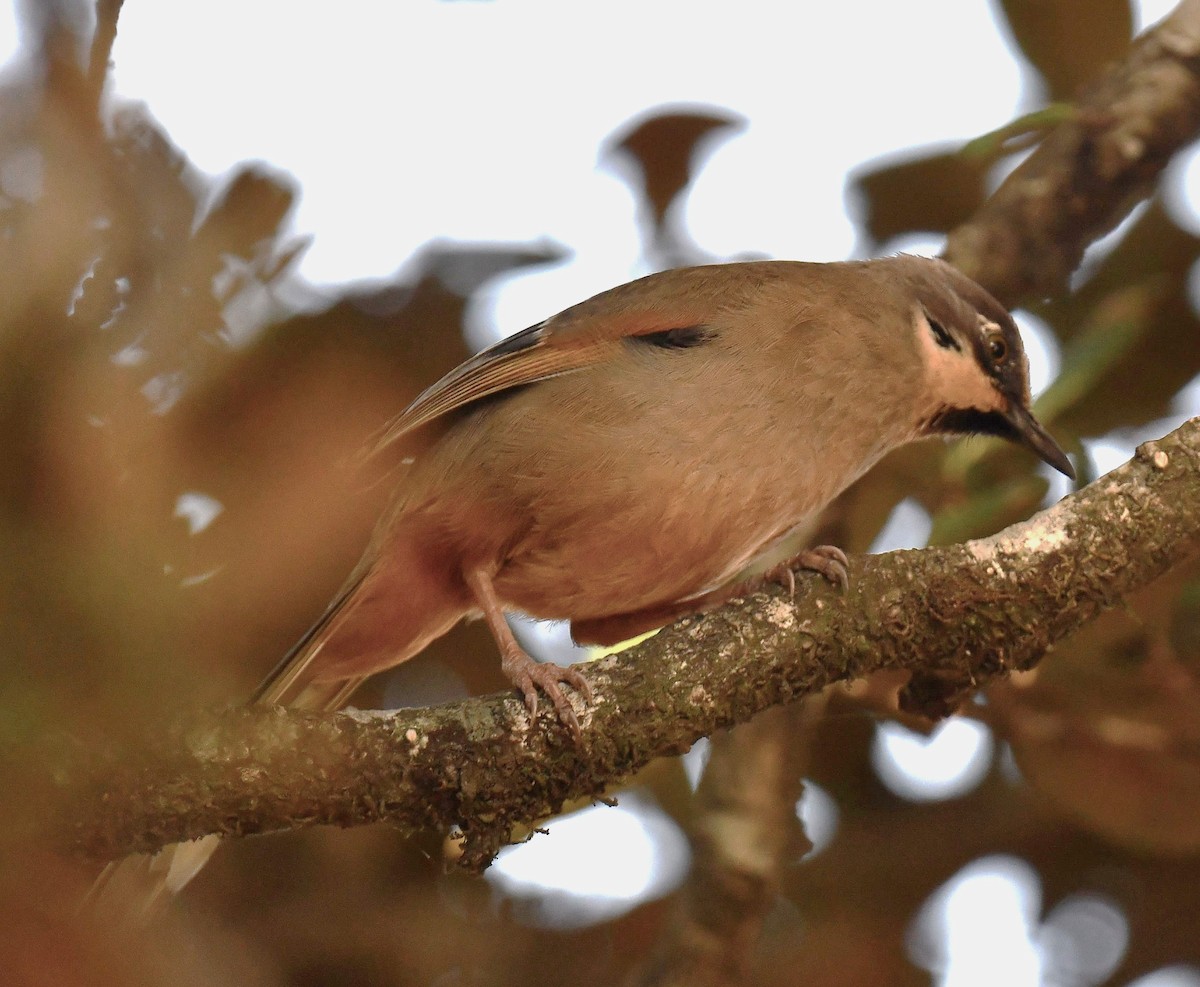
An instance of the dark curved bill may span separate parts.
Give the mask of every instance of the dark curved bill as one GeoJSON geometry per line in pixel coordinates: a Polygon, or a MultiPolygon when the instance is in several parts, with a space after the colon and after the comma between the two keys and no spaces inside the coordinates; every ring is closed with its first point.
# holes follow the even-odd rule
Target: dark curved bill
{"type": "Polygon", "coordinates": [[[1030,449],[1044,461],[1072,480],[1076,479],[1076,474],[1072,464],[1063,450],[1033,416],[1029,410],[1014,402],[1006,418],[1015,430],[1020,441],[1030,449]]]}

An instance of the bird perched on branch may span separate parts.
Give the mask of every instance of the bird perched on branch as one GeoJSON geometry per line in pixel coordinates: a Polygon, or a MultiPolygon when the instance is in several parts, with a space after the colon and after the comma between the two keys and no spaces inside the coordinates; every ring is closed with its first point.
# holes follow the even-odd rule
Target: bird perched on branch
{"type": "MultiPolygon", "coordinates": [[[[480,352],[429,388],[381,432],[379,450],[437,422],[441,431],[404,474],[357,567],[327,610],[257,691],[253,701],[334,709],[365,676],[408,660],[463,618],[483,616],[500,648],[502,666],[535,717],[541,693],[576,737],[581,733],[570,691],[590,697],[586,676],[577,669],[537,663],[523,652],[502,617],[506,609],[569,622],[581,643],[614,643],[730,598],[746,566],[815,515],[891,449],[931,435],[989,434],[1023,444],[1056,469],[1073,478],[1070,460],[1030,413],[1028,366],[1017,327],[1008,312],[978,285],[941,260],[899,256],[848,263],[753,262],[669,270],[606,291],[480,352]]],[[[845,556],[820,546],[792,561],[843,582],[845,556]]]]}
{"type": "MultiPolygon", "coordinates": [[[[1052,466],[1073,477],[1070,461],[1030,413],[1027,363],[1016,325],[1006,310],[979,286],[942,261],[901,256],[862,263],[755,262],[670,270],[611,289],[480,352],[425,391],[380,434],[379,450],[440,419],[445,429],[404,476],[361,561],[333,603],[255,695],[258,702],[338,703],[366,675],[406,661],[464,617],[483,615],[499,647],[504,670],[536,715],[539,691],[547,694],[562,721],[577,733],[579,722],[562,685],[588,695],[586,679],[578,670],[533,662],[518,645],[502,617],[505,609],[570,622],[579,642],[613,644],[733,595],[733,579],[754,559],[810,519],[889,450],[927,435],[986,433],[1022,442],[1052,466]]],[[[844,555],[825,546],[793,560],[837,580],[844,578],[844,555]]]]}

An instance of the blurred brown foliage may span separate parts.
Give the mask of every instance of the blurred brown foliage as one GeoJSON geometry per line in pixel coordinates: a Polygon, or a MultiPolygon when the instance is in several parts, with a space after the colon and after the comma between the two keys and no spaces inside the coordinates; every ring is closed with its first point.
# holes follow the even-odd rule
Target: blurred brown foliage
{"type": "MultiPolygon", "coordinates": [[[[388,282],[352,285],[297,312],[278,293],[300,245],[283,232],[297,192],[288,176],[254,163],[215,183],[198,174],[141,108],[106,104],[103,38],[81,69],[74,33],[51,16],[39,23],[25,75],[10,75],[0,93],[0,155],[6,168],[0,203],[0,443],[7,468],[0,480],[0,604],[7,652],[0,673],[3,791],[23,793],[0,803],[0,963],[9,983],[612,984],[639,965],[665,933],[671,898],[576,933],[552,933],[521,926],[486,883],[443,872],[440,836],[416,846],[384,830],[291,834],[228,846],[187,892],[184,908],[149,939],[83,921],[73,908],[91,873],[54,857],[39,842],[54,790],[28,752],[47,738],[149,730],[161,717],[240,696],[318,611],[353,563],[388,489],[354,457],[367,435],[464,354],[462,315],[473,292],[492,276],[562,256],[549,245],[432,245],[388,282]],[[192,532],[182,495],[202,493],[221,514],[192,532]]],[[[1180,571],[1065,645],[1033,680],[1004,685],[976,713],[1012,746],[1021,779],[999,766],[969,796],[916,805],[887,792],[868,764],[874,725],[865,715],[828,715],[814,731],[809,773],[834,796],[842,812],[836,841],[813,861],[788,867],[755,960],[755,983],[926,983],[904,945],[912,916],[935,888],[980,854],[1012,853],[1034,864],[1042,878],[1045,910],[1074,890],[1104,892],[1123,908],[1132,933],[1115,982],[1170,962],[1200,962],[1193,905],[1200,872],[1199,717],[1200,571],[1180,571]]],[[[1042,401],[1059,433],[1088,439],[1165,416],[1178,390],[1200,372],[1197,318],[1186,289],[1200,246],[1156,200],[1136,217],[1116,247],[1090,263],[1073,295],[1035,306],[1065,348],[1061,379],[1042,401]]],[[[849,550],[865,550],[900,499],[911,495],[933,516],[935,539],[989,533],[1035,509],[1047,490],[1024,457],[982,442],[947,455],[932,445],[903,450],[848,493],[829,517],[828,535],[849,550]]],[[[648,216],[647,255],[675,263],[701,259],[677,220],[705,141],[731,136],[738,119],[722,109],[672,107],[646,116],[612,139],[648,216]]],[[[940,149],[866,166],[851,182],[873,250],[910,230],[948,230],[980,204],[996,161],[940,149]]],[[[1005,0],[1000,6],[1022,55],[1041,73],[1047,98],[1065,99],[1124,47],[1131,28],[1126,2],[1005,0]]],[[[418,661],[443,663],[474,692],[503,687],[485,635],[466,627],[418,661]]],[[[679,763],[670,760],[634,778],[686,829],[698,812],[679,763]]],[[[101,4],[101,27],[115,20],[117,4],[101,4]]]]}

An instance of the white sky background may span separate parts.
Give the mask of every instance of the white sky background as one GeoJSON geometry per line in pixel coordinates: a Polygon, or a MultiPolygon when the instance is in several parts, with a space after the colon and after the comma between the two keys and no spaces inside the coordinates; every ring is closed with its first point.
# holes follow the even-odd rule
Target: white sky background
{"type": "MultiPolygon", "coordinates": [[[[840,259],[853,249],[853,229],[842,198],[845,175],[865,160],[930,142],[964,140],[1000,125],[1022,110],[1025,78],[985,0],[885,0],[803,5],[803,14],[790,24],[776,0],[742,0],[733,19],[723,4],[616,2],[586,5],[534,0],[471,2],[344,0],[333,15],[328,5],[240,0],[126,4],[113,56],[118,93],[144,102],[198,168],[216,175],[245,160],[260,159],[293,173],[303,191],[294,230],[316,236],[299,270],[317,283],[391,275],[421,245],[435,238],[520,241],[548,236],[577,250],[588,292],[640,272],[632,199],[622,181],[595,166],[601,141],[648,107],[691,101],[730,109],[749,119],[748,129],[718,150],[694,189],[688,224],[699,245],[720,256],[749,252],[804,259],[840,259]]],[[[531,322],[579,298],[579,290],[546,286],[531,322]]],[[[0,21],[0,58],[16,48],[10,8],[0,21]]],[[[1139,27],[1172,8],[1170,0],[1143,0],[1139,27]]]]}
{"type": "MultiPolygon", "coordinates": [[[[855,245],[842,189],[847,172],[868,159],[929,142],[964,140],[1000,125],[1024,108],[1025,78],[985,0],[808,4],[793,24],[774,0],[742,0],[733,19],[724,5],[614,2],[590,5],[511,0],[502,3],[348,0],[333,15],[326,4],[210,0],[203,4],[130,2],[122,13],[114,57],[118,93],[144,102],[198,168],[216,175],[243,161],[259,158],[294,174],[303,191],[293,226],[315,239],[298,270],[312,281],[329,283],[392,274],[421,245],[435,238],[513,242],[548,237],[576,251],[574,263],[515,279],[497,300],[498,332],[514,331],[604,287],[642,273],[633,197],[613,172],[595,167],[603,140],[647,107],[691,101],[732,110],[750,121],[745,131],[718,149],[694,188],[688,220],[692,235],[703,248],[720,257],[748,252],[817,260],[845,258],[855,245]]],[[[1170,9],[1170,2],[1146,2],[1140,20],[1152,21],[1170,9]]]]}
{"type": "MultiPolygon", "coordinates": [[[[477,295],[469,320],[477,345],[535,323],[571,303],[645,272],[632,193],[610,168],[596,166],[603,141],[649,107],[682,102],[732,110],[749,121],[745,130],[717,148],[692,190],[687,217],[690,235],[714,258],[751,254],[814,260],[845,259],[856,240],[844,193],[846,174],[867,160],[933,142],[960,142],[994,128],[1034,105],[1037,95],[986,0],[873,0],[803,5],[803,14],[790,23],[779,0],[743,0],[736,6],[668,2],[569,3],[546,0],[475,2],[348,0],[339,5],[233,0],[192,3],[127,3],[114,52],[117,91],[145,103],[196,166],[215,176],[246,160],[262,159],[293,174],[302,189],[293,231],[314,236],[297,272],[318,285],[391,275],[424,244],[440,238],[474,241],[554,240],[575,253],[566,264],[521,272],[477,295]]],[[[1174,5],[1167,0],[1145,0],[1138,26],[1157,20],[1174,5]]],[[[904,245],[934,252],[937,240],[904,245]]]]}
{"type": "MultiPolygon", "coordinates": [[[[717,257],[754,254],[813,260],[843,259],[855,248],[843,187],[848,172],[872,158],[928,143],[962,141],[997,127],[1032,105],[1027,78],[985,0],[873,0],[805,5],[792,23],[777,0],[740,0],[733,18],[727,5],[619,0],[588,5],[542,0],[491,2],[346,0],[338,6],[265,0],[128,4],[122,12],[114,57],[117,92],[143,101],[197,168],[217,176],[243,161],[259,159],[292,173],[302,190],[293,231],[314,237],[297,270],[309,280],[325,284],[392,275],[421,245],[438,238],[507,242],[551,238],[576,252],[570,263],[517,276],[484,301],[492,335],[508,334],[604,288],[644,272],[632,193],[614,173],[596,165],[603,140],[648,108],[671,103],[707,104],[743,115],[749,126],[717,150],[692,190],[687,224],[699,246],[717,257]]],[[[1142,0],[1138,28],[1169,12],[1171,0],[1142,0]]],[[[0,24],[0,56],[16,47],[10,9],[0,24]]]]}
{"type": "Polygon", "coordinates": [[[388,275],[429,239],[524,240],[548,236],[578,250],[579,268],[566,284],[533,287],[537,309],[515,319],[512,329],[531,323],[587,294],[640,272],[633,199],[620,179],[595,167],[601,141],[647,107],[684,101],[730,108],[751,121],[745,133],[717,152],[695,188],[690,219],[696,241],[718,256],[750,251],[795,258],[839,259],[851,251],[854,233],[844,210],[842,186],[847,170],[871,157],[913,144],[968,138],[1009,120],[1019,106],[1023,80],[984,2],[809,4],[794,26],[780,20],[778,0],[739,2],[735,22],[725,6],[667,3],[457,2],[344,2],[333,17],[327,7],[214,0],[198,18],[181,18],[179,4],[131,4],[123,14],[115,55],[117,90],[146,102],[198,167],[215,174],[246,158],[262,158],[293,172],[304,190],[295,227],[318,235],[300,270],[316,282],[388,275]],[[955,38],[930,58],[925,46],[932,37],[955,38]]]}
{"type": "MultiPolygon", "coordinates": [[[[1032,109],[1037,95],[986,0],[867,0],[789,5],[773,0],[741,0],[737,5],[613,0],[604,3],[345,0],[337,5],[247,0],[129,0],[122,13],[114,57],[117,92],[144,102],[195,166],[214,176],[255,158],[293,174],[302,192],[292,231],[314,237],[298,272],[319,285],[393,275],[423,244],[439,239],[516,242],[549,238],[575,251],[571,262],[511,278],[486,297],[474,313],[493,336],[513,332],[603,288],[645,272],[633,198],[625,183],[597,162],[603,141],[638,115],[660,104],[706,104],[743,116],[748,126],[717,149],[693,188],[688,216],[689,235],[712,256],[755,254],[810,260],[843,259],[856,248],[844,190],[847,173],[871,159],[928,143],[965,141],[1032,109]]],[[[12,11],[0,6],[0,61],[17,50],[12,11]]],[[[1137,30],[1166,15],[1173,0],[1141,0],[1137,30]]]]}

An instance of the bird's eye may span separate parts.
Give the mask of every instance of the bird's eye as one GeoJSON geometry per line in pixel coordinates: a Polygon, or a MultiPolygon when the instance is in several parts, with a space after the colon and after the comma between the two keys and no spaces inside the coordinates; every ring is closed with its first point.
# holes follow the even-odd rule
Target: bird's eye
{"type": "Polygon", "coordinates": [[[988,351],[993,362],[999,364],[1004,362],[1008,355],[1009,350],[1007,342],[1001,335],[996,334],[989,337],[988,342],[988,351]]]}

